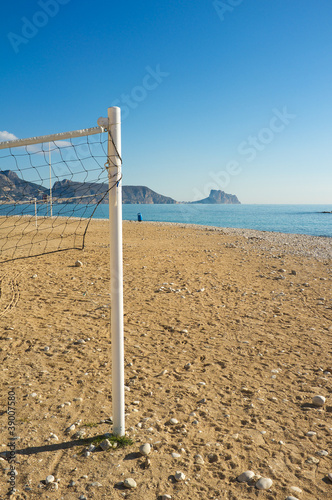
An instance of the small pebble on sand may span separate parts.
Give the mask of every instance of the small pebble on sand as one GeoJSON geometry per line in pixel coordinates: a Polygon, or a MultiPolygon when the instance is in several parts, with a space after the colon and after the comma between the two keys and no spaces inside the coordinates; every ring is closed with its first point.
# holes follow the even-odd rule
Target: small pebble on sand
{"type": "Polygon", "coordinates": [[[240,482],[247,482],[251,480],[255,475],[256,474],[252,471],[249,470],[242,473],[237,477],[237,481],[240,482]]]}
{"type": "Polygon", "coordinates": [[[148,456],[150,454],[151,450],[151,445],[149,443],[145,443],[141,445],[139,449],[140,454],[144,456],[148,456]]]}
{"type": "Polygon", "coordinates": [[[317,395],[312,398],[312,404],[315,406],[320,407],[324,406],[326,399],[324,396],[320,395],[317,395]]]}
{"type": "Polygon", "coordinates": [[[296,486],[291,486],[290,489],[291,492],[295,493],[300,494],[302,493],[302,489],[296,486]]]}
{"type": "Polygon", "coordinates": [[[184,481],[186,476],[185,475],[183,472],[177,471],[174,476],[176,481],[178,482],[183,481],[184,481]]]}
{"type": "Polygon", "coordinates": [[[111,448],[112,448],[112,446],[109,440],[107,439],[104,440],[99,443],[99,447],[104,451],[106,451],[111,448]]]}
{"type": "Polygon", "coordinates": [[[320,460],[315,457],[311,456],[309,456],[306,460],[305,462],[311,465],[316,465],[318,464],[320,460]]]}
{"type": "Polygon", "coordinates": [[[327,456],[328,456],[328,451],[324,450],[320,450],[315,453],[319,456],[324,456],[322,457],[327,456]]]}
{"type": "Polygon", "coordinates": [[[266,478],[262,477],[256,482],[255,487],[258,489],[262,490],[266,490],[270,488],[272,486],[273,482],[270,478],[266,478]]]}
{"type": "Polygon", "coordinates": [[[74,430],[75,430],[76,427],[75,424],[73,424],[69,426],[65,431],[66,434],[68,434],[74,430]]]}
{"type": "Polygon", "coordinates": [[[125,487],[129,489],[133,489],[137,487],[136,481],[135,480],[131,478],[126,478],[128,479],[125,479],[124,483],[123,483],[125,487]]]}
{"type": "Polygon", "coordinates": [[[204,460],[202,456],[200,454],[196,454],[194,458],[195,465],[196,464],[202,465],[204,464],[204,460]]]}

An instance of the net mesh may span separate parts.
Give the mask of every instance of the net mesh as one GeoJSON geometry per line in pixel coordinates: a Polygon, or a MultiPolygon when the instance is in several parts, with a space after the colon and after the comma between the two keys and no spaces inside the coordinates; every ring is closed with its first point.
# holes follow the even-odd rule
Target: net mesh
{"type": "Polygon", "coordinates": [[[91,219],[99,209],[102,216],[108,212],[103,204],[108,203],[109,182],[106,168],[108,133],[101,133],[65,140],[57,140],[45,143],[0,149],[0,262],[20,258],[29,257],[62,250],[84,248],[86,232],[91,219]]]}

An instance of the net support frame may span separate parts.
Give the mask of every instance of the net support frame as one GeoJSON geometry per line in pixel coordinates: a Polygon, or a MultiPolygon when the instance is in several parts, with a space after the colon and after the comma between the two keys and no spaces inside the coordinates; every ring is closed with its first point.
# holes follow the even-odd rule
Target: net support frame
{"type": "Polygon", "coordinates": [[[17,139],[9,141],[0,142],[0,150],[10,148],[17,147],[21,147],[50,142],[54,142],[74,138],[87,136],[102,133],[106,131],[103,127],[98,126],[90,128],[73,131],[54,134],[23,139],[17,139]]]}
{"type": "MultiPolygon", "coordinates": [[[[113,421],[113,434],[122,437],[125,433],[125,408],[124,385],[124,334],[123,311],[123,261],[122,238],[122,169],[121,146],[121,110],[117,107],[109,107],[108,112],[108,119],[98,119],[104,122],[100,126],[91,128],[24,139],[17,139],[0,143],[0,150],[53,142],[108,132],[108,160],[105,166],[108,172],[109,192],[110,253],[111,323],[112,365],[112,399],[113,421]]],[[[37,200],[34,198],[36,226],[37,224],[37,200]]]]}
{"type": "Polygon", "coordinates": [[[111,285],[111,332],[112,354],[112,400],[113,422],[113,434],[117,436],[123,436],[125,433],[125,407],[124,384],[124,334],[123,311],[123,260],[122,237],[122,170],[121,147],[121,111],[119,107],[108,108],[109,137],[108,138],[108,160],[107,165],[109,184],[109,212],[110,234],[110,263],[111,285]]]}

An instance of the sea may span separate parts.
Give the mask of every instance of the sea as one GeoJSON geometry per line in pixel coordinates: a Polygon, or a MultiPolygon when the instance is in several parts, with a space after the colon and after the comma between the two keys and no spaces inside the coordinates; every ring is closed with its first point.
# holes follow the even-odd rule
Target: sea
{"type": "Polygon", "coordinates": [[[170,222],[232,228],[243,228],[286,233],[306,234],[308,235],[332,237],[332,213],[320,213],[324,211],[332,211],[332,205],[225,205],[178,204],[174,205],[123,205],[123,220],[137,220],[137,213],[141,214],[142,220],[170,222]]]}
{"type": "MultiPolygon", "coordinates": [[[[143,221],[157,221],[231,228],[242,228],[285,233],[304,234],[332,238],[332,213],[321,213],[332,211],[332,204],[322,205],[269,205],[265,204],[215,205],[187,204],[139,204],[123,204],[123,219],[137,221],[139,212],[143,221]]],[[[91,217],[101,219],[108,219],[108,204],[100,204],[99,206],[89,205],[75,205],[74,215],[80,217],[91,217]]],[[[30,206],[24,205],[11,206],[10,215],[34,213],[34,207],[32,203],[30,206]]],[[[53,215],[58,215],[70,216],[71,205],[55,205],[53,207],[53,215]]],[[[38,206],[38,215],[49,215],[48,206],[38,206]]],[[[5,208],[9,205],[1,205],[0,210],[0,216],[5,214],[5,208]]]]}
{"type": "Polygon", "coordinates": [[[262,231],[303,234],[318,236],[332,237],[332,213],[320,213],[324,211],[332,211],[332,205],[251,205],[203,205],[179,204],[175,205],[123,205],[123,220],[137,220],[137,214],[141,212],[142,220],[172,222],[231,228],[241,228],[254,229],[262,231]]]}

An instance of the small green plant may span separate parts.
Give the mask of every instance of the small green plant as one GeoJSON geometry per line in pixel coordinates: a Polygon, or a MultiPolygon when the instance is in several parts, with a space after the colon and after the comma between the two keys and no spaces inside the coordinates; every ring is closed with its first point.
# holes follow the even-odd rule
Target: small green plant
{"type": "Polygon", "coordinates": [[[83,424],[82,425],[82,426],[90,428],[96,427],[99,425],[96,423],[85,423],[83,424]]]}
{"type": "Polygon", "coordinates": [[[133,445],[134,441],[128,437],[126,436],[118,436],[106,434],[102,434],[94,437],[89,438],[85,440],[85,445],[92,444],[98,446],[100,442],[101,442],[106,439],[113,445],[116,444],[117,449],[118,448],[122,448],[133,445]]]}
{"type": "Polygon", "coordinates": [[[94,438],[93,437],[91,443],[96,446],[105,439],[109,439],[108,440],[112,445],[117,444],[117,447],[121,448],[132,445],[133,441],[129,438],[126,436],[117,436],[113,435],[103,434],[104,435],[99,435],[94,438]]]}
{"type": "MultiPolygon", "coordinates": [[[[134,444],[133,440],[126,436],[119,436],[112,435],[106,434],[99,435],[84,440],[85,446],[92,444],[98,448],[99,443],[107,439],[111,443],[112,447],[107,451],[113,450],[119,448],[123,448],[134,444]]],[[[87,448],[84,448],[78,453],[81,457],[87,448]]]]}

